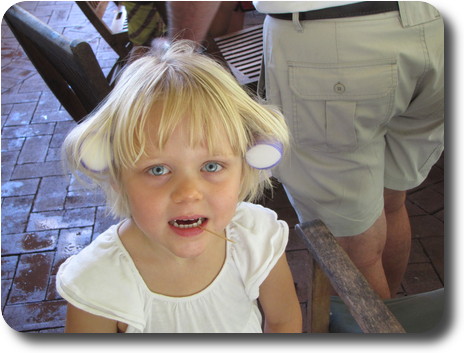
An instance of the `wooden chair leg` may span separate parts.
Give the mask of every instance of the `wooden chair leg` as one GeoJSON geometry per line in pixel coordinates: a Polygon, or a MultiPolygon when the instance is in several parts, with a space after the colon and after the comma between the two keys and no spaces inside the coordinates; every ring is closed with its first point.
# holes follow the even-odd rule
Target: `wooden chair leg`
{"type": "Polygon", "coordinates": [[[330,301],[330,294],[331,288],[329,280],[317,263],[310,254],[310,264],[311,268],[310,275],[310,282],[312,285],[310,289],[307,308],[308,328],[308,333],[329,333],[330,301]]]}

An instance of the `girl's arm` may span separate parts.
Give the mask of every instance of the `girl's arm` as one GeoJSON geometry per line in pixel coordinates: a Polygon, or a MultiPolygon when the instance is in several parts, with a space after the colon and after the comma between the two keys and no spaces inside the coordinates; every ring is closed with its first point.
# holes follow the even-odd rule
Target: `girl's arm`
{"type": "Polygon", "coordinates": [[[259,300],[264,312],[265,319],[264,332],[269,333],[302,333],[302,316],[299,302],[297,297],[291,272],[284,253],[266,279],[260,287],[260,291],[259,300]]]}
{"type": "Polygon", "coordinates": [[[67,309],[66,325],[65,329],[65,333],[118,333],[117,321],[101,317],[101,316],[94,315],[82,310],[77,308],[69,303],[67,309]]]}

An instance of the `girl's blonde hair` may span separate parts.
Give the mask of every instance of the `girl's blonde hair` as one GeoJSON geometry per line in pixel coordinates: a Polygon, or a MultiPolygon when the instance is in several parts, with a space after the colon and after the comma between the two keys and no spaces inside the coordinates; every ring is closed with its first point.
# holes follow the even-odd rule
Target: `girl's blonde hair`
{"type": "MultiPolygon", "coordinates": [[[[277,109],[260,104],[251,97],[220,64],[205,55],[198,53],[193,42],[183,40],[175,42],[164,49],[154,49],[127,66],[111,92],[94,112],[70,132],[63,145],[63,156],[70,170],[77,174],[84,173],[105,191],[109,208],[112,214],[118,217],[130,217],[130,212],[127,200],[120,182],[120,171],[124,168],[131,168],[144,153],[148,135],[146,128],[148,120],[160,128],[156,135],[158,146],[161,150],[179,123],[188,127],[190,144],[206,143],[209,150],[213,152],[228,142],[236,155],[245,156],[246,151],[260,139],[269,139],[282,143],[285,151],[289,141],[288,130],[282,115],[277,109]],[[99,151],[93,151],[99,154],[107,167],[104,171],[93,171],[85,166],[82,146],[89,140],[98,141],[99,151]],[[155,105],[161,113],[156,115],[150,113],[155,105]]],[[[244,161],[243,179],[240,200],[252,201],[262,196],[264,189],[272,184],[266,171],[255,170],[244,161]]]]}

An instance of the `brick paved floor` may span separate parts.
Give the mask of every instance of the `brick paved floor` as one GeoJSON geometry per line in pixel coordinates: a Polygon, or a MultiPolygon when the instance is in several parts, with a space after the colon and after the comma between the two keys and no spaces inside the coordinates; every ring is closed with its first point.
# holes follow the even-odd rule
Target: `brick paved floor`
{"type": "MultiPolygon", "coordinates": [[[[54,278],[59,265],[70,255],[76,253],[85,246],[97,235],[115,221],[105,216],[104,201],[100,194],[86,190],[72,178],[64,174],[59,159],[59,148],[67,131],[74,126],[74,122],[51,93],[24,54],[4,22],[2,22],[1,82],[2,124],[2,229],[2,281],[1,302],[4,319],[14,330],[32,332],[62,332],[65,314],[65,303],[55,291],[54,278]]],[[[399,295],[408,295],[444,287],[444,163],[443,158],[434,167],[428,179],[420,186],[409,193],[407,202],[413,229],[413,247],[409,266],[399,295]]],[[[69,37],[86,39],[92,46],[102,67],[107,73],[117,56],[100,37],[73,2],[31,1],[20,4],[58,31],[69,37]]],[[[307,264],[306,255],[302,245],[292,233],[288,249],[288,257],[293,269],[299,297],[304,306],[306,289],[298,284],[302,282],[307,264]]],[[[267,206],[273,208],[292,225],[298,221],[283,191],[279,187],[273,200],[267,202],[267,206]]]]}

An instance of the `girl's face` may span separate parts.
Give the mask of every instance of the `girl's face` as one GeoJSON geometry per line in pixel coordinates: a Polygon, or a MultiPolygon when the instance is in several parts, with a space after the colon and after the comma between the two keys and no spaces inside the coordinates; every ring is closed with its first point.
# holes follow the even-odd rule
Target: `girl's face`
{"type": "MultiPolygon", "coordinates": [[[[217,244],[219,238],[203,230],[200,226],[225,236],[225,228],[235,213],[240,191],[242,172],[242,157],[233,154],[229,143],[224,138],[224,146],[217,155],[212,155],[204,144],[194,147],[189,146],[186,128],[178,126],[161,152],[152,139],[148,138],[145,153],[132,169],[122,170],[122,185],[128,200],[133,222],[139,232],[148,239],[153,249],[180,258],[193,258],[199,256],[213,244],[217,244]]],[[[153,128],[148,123],[148,129],[153,128]]]]}

